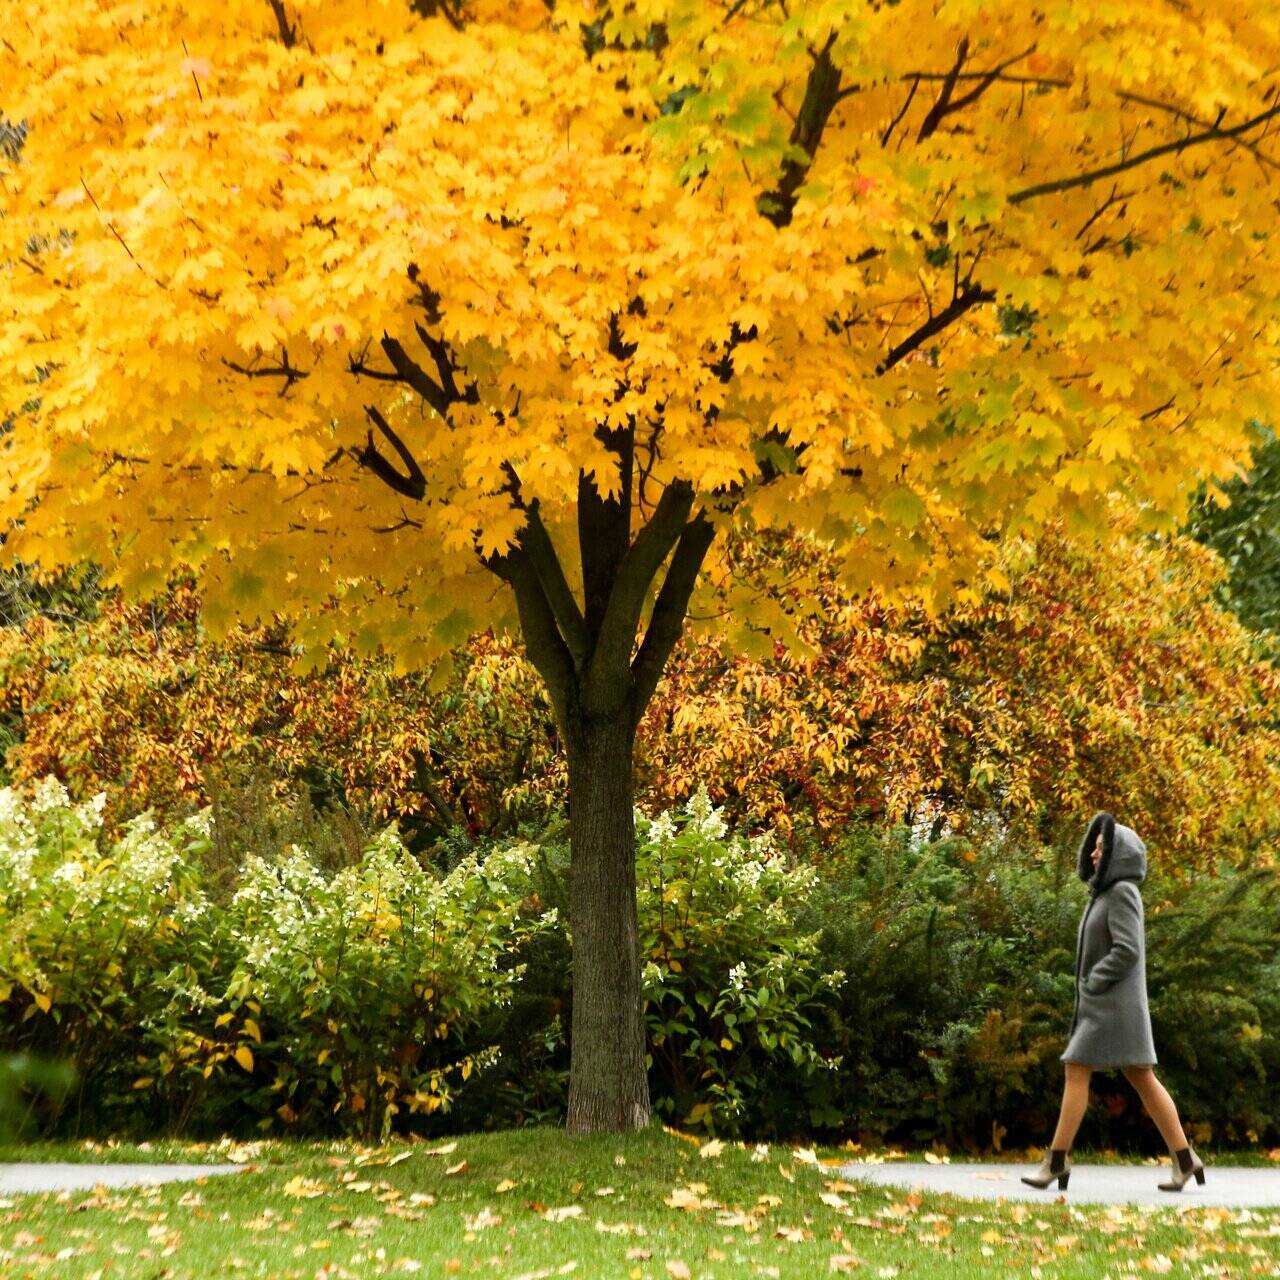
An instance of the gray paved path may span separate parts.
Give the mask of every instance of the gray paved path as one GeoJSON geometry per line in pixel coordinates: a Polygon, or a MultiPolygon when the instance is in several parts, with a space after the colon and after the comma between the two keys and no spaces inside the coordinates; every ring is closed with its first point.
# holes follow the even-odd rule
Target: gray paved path
{"type": "Polygon", "coordinates": [[[1189,1181],[1181,1193],[1160,1192],[1156,1184],[1168,1178],[1170,1167],[1167,1162],[1159,1166],[1074,1165],[1066,1192],[1058,1192],[1056,1182],[1043,1192],[1021,1183],[1020,1175],[1033,1172],[1036,1165],[959,1163],[938,1165],[893,1160],[882,1164],[855,1163],[840,1167],[840,1177],[936,1192],[948,1192],[967,1197],[983,1199],[1003,1198],[1052,1203],[1061,1195],[1069,1203],[1158,1205],[1169,1208],[1190,1207],[1280,1207],[1280,1169],[1207,1166],[1205,1186],[1189,1181]]]}
{"type": "Polygon", "coordinates": [[[244,1165],[153,1164],[27,1163],[0,1163],[0,1194],[90,1189],[98,1185],[113,1187],[191,1180],[207,1177],[242,1172],[244,1165]]]}

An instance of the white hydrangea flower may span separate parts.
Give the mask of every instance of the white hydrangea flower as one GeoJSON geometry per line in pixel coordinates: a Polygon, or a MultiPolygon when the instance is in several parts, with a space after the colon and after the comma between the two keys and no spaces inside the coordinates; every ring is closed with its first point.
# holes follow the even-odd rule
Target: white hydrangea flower
{"type": "Polygon", "coordinates": [[[54,775],[46,775],[35,783],[30,808],[33,813],[43,813],[55,809],[68,807],[68,795],[62,783],[54,775]]]}

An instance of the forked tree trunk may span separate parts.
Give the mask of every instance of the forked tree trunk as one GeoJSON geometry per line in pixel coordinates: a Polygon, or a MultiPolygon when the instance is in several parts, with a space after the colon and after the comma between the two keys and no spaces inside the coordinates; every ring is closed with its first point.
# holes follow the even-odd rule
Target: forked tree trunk
{"type": "Polygon", "coordinates": [[[568,752],[571,859],[570,920],[573,942],[571,1061],[567,1130],[571,1134],[642,1129],[649,1123],[650,1110],[641,1001],[640,964],[637,915],[632,773],[634,730],[626,713],[617,719],[580,727],[568,752]]]}

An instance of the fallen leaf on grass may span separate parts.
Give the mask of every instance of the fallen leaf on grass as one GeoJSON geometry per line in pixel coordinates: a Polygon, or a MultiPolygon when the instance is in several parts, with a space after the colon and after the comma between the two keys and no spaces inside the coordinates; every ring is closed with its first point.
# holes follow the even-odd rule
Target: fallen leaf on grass
{"type": "Polygon", "coordinates": [[[495,1190],[498,1194],[509,1192],[517,1186],[516,1182],[510,1179],[504,1179],[496,1185],[495,1190]]]}
{"type": "Polygon", "coordinates": [[[705,1184],[695,1183],[686,1188],[675,1188],[664,1201],[668,1208],[692,1211],[719,1207],[716,1201],[702,1198],[701,1193],[707,1190],[705,1184]]]}
{"type": "Polygon", "coordinates": [[[299,1198],[313,1198],[323,1195],[326,1190],[325,1185],[299,1175],[292,1178],[284,1184],[282,1191],[287,1196],[299,1198]]]}
{"type": "Polygon", "coordinates": [[[839,1179],[826,1181],[824,1185],[832,1192],[856,1193],[860,1190],[857,1184],[853,1184],[839,1179]]]}
{"type": "Polygon", "coordinates": [[[631,1261],[646,1261],[651,1259],[652,1253],[650,1249],[642,1247],[632,1247],[627,1249],[625,1256],[626,1260],[631,1261]]]}
{"type": "Polygon", "coordinates": [[[446,1176],[452,1176],[463,1172],[467,1170],[469,1166],[469,1162],[465,1159],[446,1169],[446,1176]]]}
{"type": "Polygon", "coordinates": [[[927,1163],[932,1165],[949,1164],[950,1160],[949,1156],[940,1155],[932,1151],[926,1151],[924,1154],[924,1159],[927,1163]]]}
{"type": "Polygon", "coordinates": [[[818,1165],[819,1161],[814,1150],[810,1149],[795,1149],[793,1152],[793,1160],[812,1165],[818,1165]]]}
{"type": "Polygon", "coordinates": [[[480,1230],[500,1225],[503,1220],[501,1215],[493,1214],[486,1205],[475,1215],[471,1217],[463,1217],[466,1230],[471,1231],[480,1230]]]}
{"type": "Polygon", "coordinates": [[[840,1194],[833,1192],[823,1192],[819,1197],[822,1202],[832,1208],[838,1210],[846,1209],[849,1206],[840,1194]]]}
{"type": "Polygon", "coordinates": [[[774,1237],[793,1243],[801,1242],[807,1238],[812,1238],[812,1233],[802,1228],[781,1226],[775,1230],[774,1237]]]}
{"type": "Polygon", "coordinates": [[[665,1267],[670,1276],[675,1280],[691,1280],[691,1271],[687,1264],[681,1260],[676,1259],[666,1260],[665,1267]]]}
{"type": "Polygon", "coordinates": [[[849,1254],[837,1254],[831,1256],[829,1260],[829,1270],[833,1272],[848,1272],[863,1265],[862,1260],[855,1255],[849,1254]]]}
{"type": "Polygon", "coordinates": [[[702,1145],[699,1149],[699,1156],[703,1158],[715,1158],[721,1155],[725,1147],[725,1143],[721,1140],[717,1139],[713,1139],[702,1145]]]}
{"type": "Polygon", "coordinates": [[[456,1149],[457,1145],[456,1141],[447,1143],[437,1147],[426,1150],[422,1153],[429,1156],[433,1155],[446,1156],[452,1154],[456,1149]]]}
{"type": "Polygon", "coordinates": [[[582,1216],[584,1211],[581,1206],[574,1204],[565,1206],[547,1209],[542,1215],[545,1221],[557,1223],[582,1216]]]}

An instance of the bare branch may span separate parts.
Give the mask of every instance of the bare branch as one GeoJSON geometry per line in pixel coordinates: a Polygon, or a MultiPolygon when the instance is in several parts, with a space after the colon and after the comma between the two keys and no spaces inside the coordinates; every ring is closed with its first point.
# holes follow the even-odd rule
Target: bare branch
{"type": "Polygon", "coordinates": [[[953,322],[977,304],[995,300],[995,292],[969,282],[957,293],[948,306],[939,311],[901,342],[891,349],[876,368],[876,374],[883,374],[895,366],[930,339],[944,330],[953,322]]]}
{"type": "Polygon", "coordinates": [[[298,31],[297,26],[289,23],[282,0],[267,0],[276,19],[279,34],[282,44],[287,48],[292,48],[296,44],[298,31]]]}
{"type": "Polygon", "coordinates": [[[832,61],[831,54],[836,39],[833,33],[815,57],[806,85],[805,93],[790,136],[791,143],[806,152],[807,160],[802,162],[789,158],[784,162],[777,186],[764,197],[763,215],[779,228],[789,225],[796,201],[796,193],[803,184],[817,151],[830,116],[841,97],[841,72],[832,61]]]}
{"type": "Polygon", "coordinates": [[[1053,194],[1088,186],[1100,180],[1134,168],[1165,155],[1176,154],[1209,141],[1222,140],[1235,140],[1256,127],[1280,116],[1280,103],[1230,128],[1210,127],[1198,133],[1136,153],[1116,163],[1083,173],[1034,185],[1008,195],[1008,202],[1014,206],[1047,194],[1053,194]]]}
{"type": "Polygon", "coordinates": [[[372,431],[368,432],[367,444],[354,455],[359,463],[372,472],[393,490],[420,502],[425,495],[425,477],[412,453],[393,430],[379,411],[374,406],[366,405],[365,411],[370,420],[393,447],[406,468],[406,474],[401,474],[376,448],[372,431]]]}
{"type": "Polygon", "coordinates": [[[690,599],[705,557],[715,537],[715,526],[701,509],[683,529],[655,603],[648,628],[631,667],[633,680],[634,724],[638,722],[656,687],[671,653],[682,632],[690,599]]]}

